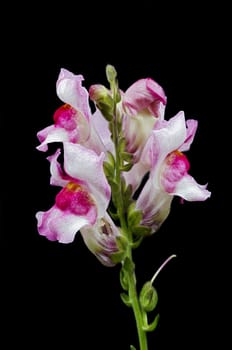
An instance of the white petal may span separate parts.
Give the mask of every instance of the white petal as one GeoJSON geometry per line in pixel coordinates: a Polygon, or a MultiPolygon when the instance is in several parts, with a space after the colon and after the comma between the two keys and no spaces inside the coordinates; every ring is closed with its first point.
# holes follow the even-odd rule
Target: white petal
{"type": "Polygon", "coordinates": [[[187,175],[182,178],[177,184],[174,192],[173,195],[177,195],[188,201],[203,201],[210,197],[211,196],[211,192],[210,192],[206,189],[207,185],[199,185],[192,176],[191,176],[187,174],[187,175]]]}
{"type": "Polygon", "coordinates": [[[88,220],[84,217],[68,213],[65,213],[55,206],[46,212],[39,212],[35,215],[38,221],[38,230],[41,235],[45,236],[51,240],[57,240],[62,243],[69,243],[73,241],[76,233],[83,227],[89,224],[88,220]]]}

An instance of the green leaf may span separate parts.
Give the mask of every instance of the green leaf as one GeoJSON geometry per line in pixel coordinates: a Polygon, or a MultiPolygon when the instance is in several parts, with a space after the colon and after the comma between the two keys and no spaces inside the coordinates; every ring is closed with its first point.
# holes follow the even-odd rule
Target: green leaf
{"type": "Polygon", "coordinates": [[[131,301],[128,295],[129,294],[124,293],[120,293],[120,296],[122,300],[126,306],[131,307],[132,303],[131,305],[131,301]]]}
{"type": "Polygon", "coordinates": [[[145,325],[143,326],[143,330],[147,332],[150,332],[154,331],[158,324],[160,316],[161,315],[157,314],[153,322],[149,325],[145,325]]]}

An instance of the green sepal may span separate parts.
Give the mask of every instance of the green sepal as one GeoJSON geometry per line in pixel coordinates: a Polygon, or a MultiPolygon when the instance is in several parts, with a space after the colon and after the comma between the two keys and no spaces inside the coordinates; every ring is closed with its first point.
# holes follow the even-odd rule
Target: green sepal
{"type": "Polygon", "coordinates": [[[131,305],[131,301],[128,295],[129,294],[124,293],[120,293],[120,296],[122,300],[126,306],[131,307],[132,303],[131,305]]]}
{"type": "Polygon", "coordinates": [[[113,180],[114,174],[115,169],[113,165],[106,161],[105,162],[104,160],[103,165],[104,172],[107,178],[112,178],[113,180]]]}
{"type": "Polygon", "coordinates": [[[120,276],[120,283],[123,289],[127,291],[129,288],[128,280],[127,275],[127,273],[123,267],[122,267],[120,271],[119,278],[120,276]]]}
{"type": "Polygon", "coordinates": [[[104,116],[106,120],[110,122],[113,120],[114,110],[114,102],[112,98],[109,94],[108,94],[101,97],[97,100],[96,101],[96,105],[101,112],[103,116],[104,116]]]}
{"type": "Polygon", "coordinates": [[[139,236],[139,238],[136,238],[136,239],[131,246],[132,246],[133,249],[135,249],[139,247],[143,240],[144,236],[139,236]]]}
{"type": "Polygon", "coordinates": [[[125,252],[123,251],[118,251],[120,252],[112,253],[110,256],[110,257],[113,262],[114,263],[116,264],[121,262],[123,261],[125,256],[125,252]]]}
{"type": "Polygon", "coordinates": [[[133,261],[127,257],[126,257],[124,261],[123,267],[128,274],[132,275],[134,271],[135,267],[135,265],[133,261]]]}
{"type": "Polygon", "coordinates": [[[118,149],[120,153],[120,154],[124,152],[126,145],[126,141],[125,137],[120,137],[118,144],[118,149]]]}
{"type": "Polygon", "coordinates": [[[134,201],[133,203],[131,203],[128,209],[127,219],[128,225],[130,228],[134,228],[134,227],[139,225],[142,219],[142,211],[134,209],[136,204],[134,201]]]}
{"type": "Polygon", "coordinates": [[[116,241],[117,245],[120,250],[126,250],[128,246],[128,241],[126,237],[122,235],[121,235],[117,237],[116,236],[116,241]]]}
{"type": "Polygon", "coordinates": [[[136,350],[136,348],[132,345],[130,345],[130,350],[136,350]]]}
{"type": "Polygon", "coordinates": [[[160,317],[160,316],[161,315],[157,314],[154,320],[151,324],[147,325],[145,325],[142,327],[144,331],[149,332],[151,332],[155,330],[158,324],[160,317]]]}
{"type": "Polygon", "coordinates": [[[119,191],[119,185],[114,179],[110,179],[110,184],[112,191],[114,191],[116,193],[120,192],[119,191]]]}
{"type": "Polygon", "coordinates": [[[115,168],[115,159],[113,154],[109,151],[107,151],[107,163],[108,163],[113,167],[115,168]]]}
{"type": "Polygon", "coordinates": [[[116,236],[116,241],[118,249],[118,252],[114,253],[111,254],[111,258],[114,263],[118,263],[123,261],[125,257],[127,249],[128,243],[127,238],[125,236],[121,235],[117,237],[116,236]]]}
{"type": "Polygon", "coordinates": [[[116,97],[116,103],[119,103],[121,100],[121,96],[120,91],[121,90],[117,89],[115,99],[116,97]]]}
{"type": "Polygon", "coordinates": [[[131,162],[133,158],[133,154],[132,154],[128,152],[125,152],[125,151],[121,153],[121,157],[124,161],[131,162]]]}
{"type": "Polygon", "coordinates": [[[133,163],[130,163],[120,166],[120,171],[126,171],[124,172],[131,170],[132,166],[133,168],[133,163]]]}
{"type": "Polygon", "coordinates": [[[118,214],[109,209],[108,210],[108,211],[112,219],[116,221],[117,220],[119,219],[118,214]]]}
{"type": "Polygon", "coordinates": [[[150,227],[146,226],[139,225],[134,227],[133,226],[132,232],[133,230],[133,234],[137,235],[148,236],[150,235],[152,231],[150,227]]]}
{"type": "Polygon", "coordinates": [[[151,282],[152,281],[149,281],[145,283],[141,290],[139,297],[140,304],[144,311],[149,312],[153,311],[155,308],[158,302],[158,295],[156,290],[153,286],[151,282]]]}

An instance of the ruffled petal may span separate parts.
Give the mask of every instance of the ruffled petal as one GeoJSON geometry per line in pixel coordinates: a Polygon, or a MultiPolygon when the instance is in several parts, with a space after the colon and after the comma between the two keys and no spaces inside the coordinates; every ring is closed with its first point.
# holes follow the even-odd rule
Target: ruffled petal
{"type": "Polygon", "coordinates": [[[186,128],[184,112],[180,111],[176,116],[172,118],[168,121],[160,122],[159,124],[159,128],[155,128],[152,132],[150,137],[148,140],[147,144],[144,149],[144,154],[146,151],[149,156],[152,167],[157,163],[161,164],[166,157],[169,153],[178,149],[180,145],[182,145],[186,137],[186,128]]]}
{"type": "MultiPolygon", "coordinates": [[[[94,113],[91,118],[91,122],[92,130],[94,129],[99,136],[104,145],[105,149],[105,150],[109,151],[114,154],[114,145],[111,137],[111,133],[109,129],[109,124],[107,120],[102,116],[101,112],[97,109],[94,113]]],[[[96,152],[95,148],[92,147],[92,150],[93,148],[96,152]]],[[[103,150],[102,148],[101,152],[103,150]]]]}
{"type": "Polygon", "coordinates": [[[179,148],[179,150],[183,152],[184,151],[188,151],[192,143],[195,136],[198,125],[198,121],[193,119],[188,119],[186,122],[187,129],[187,133],[186,138],[184,142],[179,148]]]}
{"type": "Polygon", "coordinates": [[[103,214],[108,206],[110,198],[111,192],[110,186],[107,181],[103,168],[103,163],[105,156],[102,152],[99,156],[92,150],[88,149],[81,145],[64,142],[64,168],[66,173],[73,178],[80,180],[85,182],[93,196],[96,200],[99,209],[99,213],[103,214]]]}
{"type": "Polygon", "coordinates": [[[175,189],[172,195],[176,195],[188,201],[203,201],[210,197],[211,196],[211,192],[210,192],[206,189],[207,185],[200,185],[196,182],[194,178],[188,174],[186,174],[176,185],[175,189]]]}
{"type": "Polygon", "coordinates": [[[152,233],[156,232],[169,215],[171,203],[174,197],[166,193],[163,189],[159,187],[154,184],[154,179],[150,176],[143,188],[138,198],[136,205],[136,209],[141,210],[143,214],[143,218],[142,219],[141,224],[149,227],[152,229],[152,233]]]}
{"type": "Polygon", "coordinates": [[[57,94],[60,99],[64,102],[70,105],[76,109],[82,112],[89,121],[91,114],[89,103],[89,95],[87,90],[82,86],[82,82],[84,79],[82,75],[75,75],[71,72],[63,68],[61,68],[59,76],[56,85],[57,94]]]}
{"type": "MultiPolygon", "coordinates": [[[[161,86],[152,79],[148,78],[146,79],[141,79],[137,81],[127,89],[123,97],[123,106],[127,114],[132,115],[136,115],[138,112],[151,106],[152,111],[156,114],[158,109],[154,102],[158,103],[166,104],[166,97],[164,92],[161,86]]],[[[158,115],[154,115],[158,117],[158,115]]]]}
{"type": "Polygon", "coordinates": [[[61,152],[59,148],[54,154],[46,158],[50,161],[50,171],[51,173],[50,184],[53,185],[62,187],[66,186],[70,179],[63,171],[61,166],[57,160],[61,152]]]}
{"type": "Polygon", "coordinates": [[[56,125],[51,125],[42,130],[37,133],[37,136],[39,140],[41,143],[40,145],[36,147],[37,150],[45,152],[48,150],[48,144],[54,142],[62,142],[69,141],[69,134],[65,129],[58,127],[54,126],[56,125]]]}
{"type": "Polygon", "coordinates": [[[69,243],[73,241],[78,230],[79,230],[84,226],[89,224],[88,220],[83,216],[78,216],[71,213],[65,212],[61,210],[54,205],[51,209],[46,212],[37,212],[36,216],[38,223],[38,231],[40,235],[45,236],[50,240],[54,241],[56,240],[62,243],[69,243]]]}
{"type": "Polygon", "coordinates": [[[83,227],[80,231],[85,243],[88,248],[97,258],[102,264],[109,267],[116,265],[111,258],[112,254],[117,253],[119,250],[117,243],[116,238],[120,236],[119,230],[118,229],[108,214],[106,213],[105,217],[98,220],[94,226],[87,226],[83,227]]]}

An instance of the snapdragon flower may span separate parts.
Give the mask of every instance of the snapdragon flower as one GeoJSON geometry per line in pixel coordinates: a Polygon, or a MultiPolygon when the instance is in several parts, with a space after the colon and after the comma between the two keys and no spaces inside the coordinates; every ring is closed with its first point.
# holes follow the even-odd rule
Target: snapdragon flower
{"type": "MultiPolygon", "coordinates": [[[[56,196],[54,206],[45,212],[40,211],[36,215],[38,222],[38,230],[41,235],[45,236],[50,240],[56,240],[62,243],[69,243],[73,241],[75,236],[78,231],[83,229],[83,236],[93,253],[99,256],[106,254],[102,250],[107,250],[109,254],[118,251],[116,241],[116,237],[120,236],[119,232],[115,225],[110,221],[106,210],[110,201],[111,190],[104,174],[103,167],[104,153],[98,155],[93,151],[81,145],[64,142],[64,171],[57,159],[62,151],[57,150],[55,154],[49,157],[51,174],[50,184],[62,187],[61,191],[56,196]],[[89,225],[95,230],[99,226],[99,222],[104,223],[103,227],[108,224],[109,228],[103,235],[96,235],[95,246],[92,238],[88,238],[89,225]]],[[[106,264],[112,265],[109,255],[107,260],[102,261],[106,264]]]]}
{"type": "MultiPolygon", "coordinates": [[[[94,127],[91,109],[89,103],[89,95],[87,89],[81,85],[84,79],[82,75],[75,75],[71,72],[62,68],[58,77],[56,84],[56,88],[57,96],[65,103],[56,110],[53,116],[54,124],[47,127],[37,133],[37,136],[40,142],[41,142],[37,149],[44,152],[48,150],[48,144],[55,142],[69,142],[81,144],[93,150],[99,154],[105,150],[103,142],[94,127]]],[[[105,133],[106,126],[99,132],[105,133]]]]}
{"type": "Polygon", "coordinates": [[[170,211],[171,203],[175,195],[183,199],[189,201],[203,201],[210,197],[211,193],[206,189],[207,185],[199,185],[189,173],[190,164],[186,156],[183,152],[189,150],[191,144],[197,129],[197,121],[192,119],[185,121],[184,111],[182,111],[168,121],[159,121],[159,125],[153,130],[144,148],[141,158],[141,163],[145,170],[149,170],[149,177],[138,198],[136,205],[136,209],[142,210],[143,214],[143,218],[141,224],[151,227],[153,233],[157,230],[167,217],[170,211]]]}

